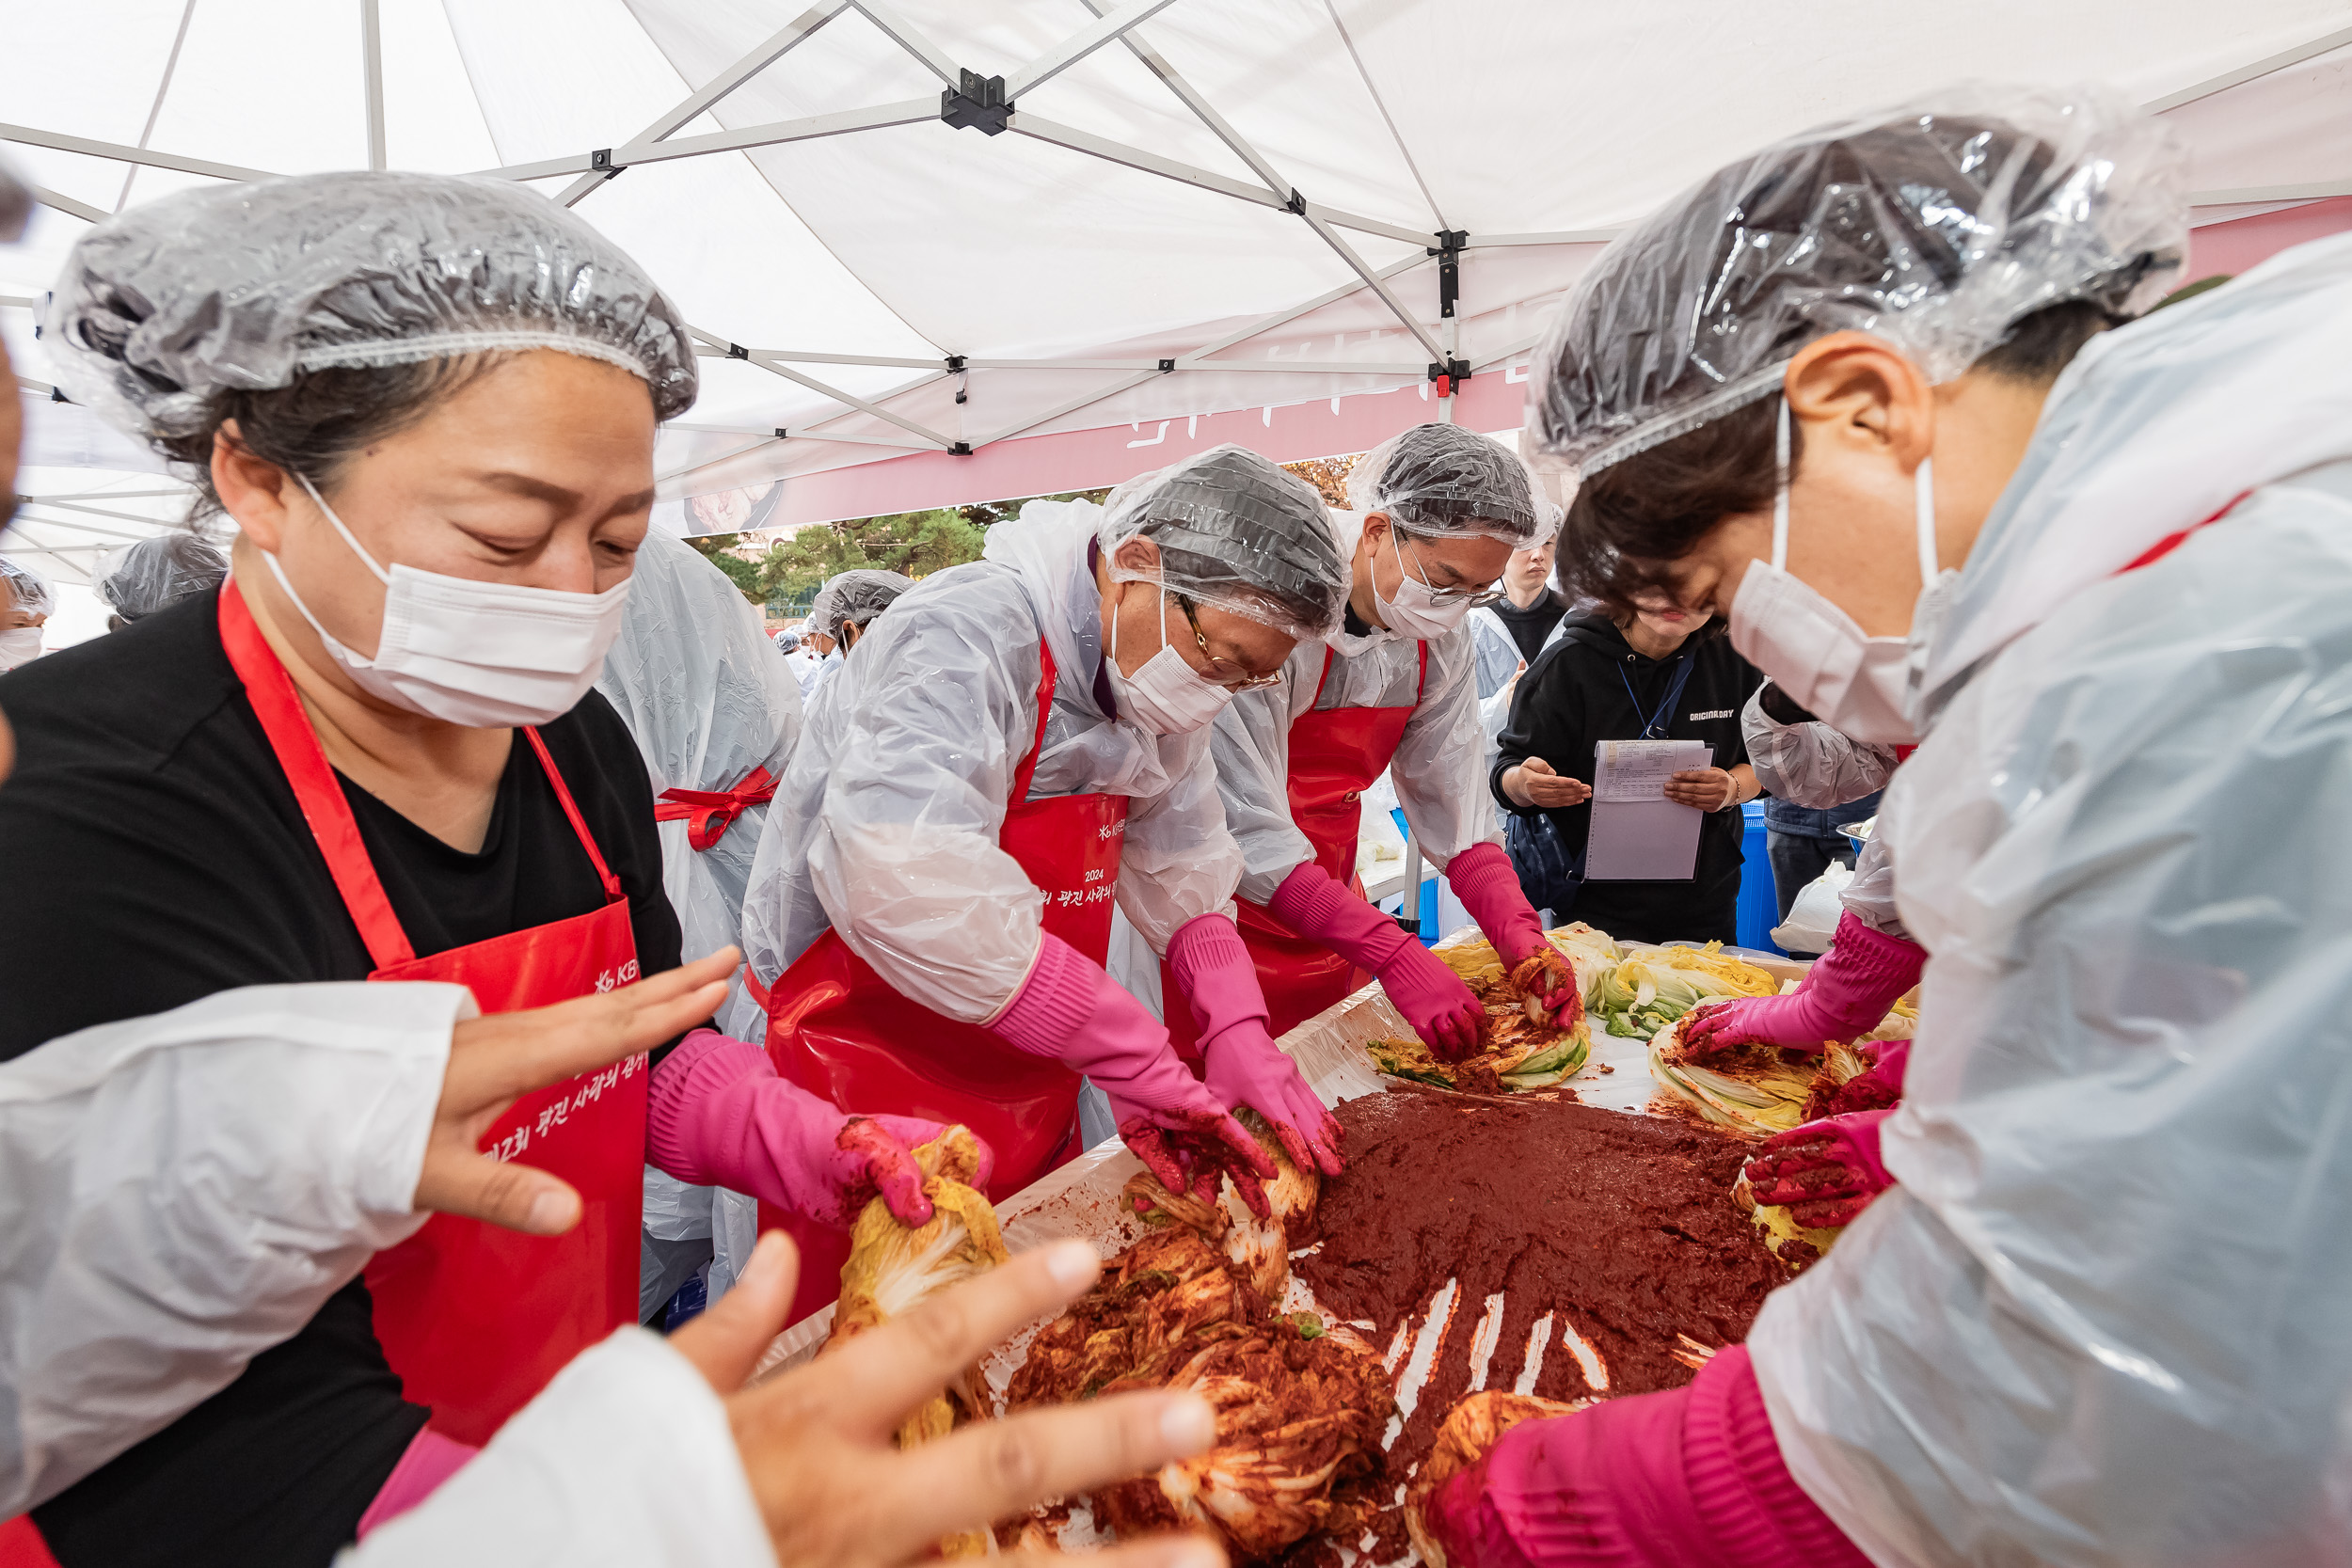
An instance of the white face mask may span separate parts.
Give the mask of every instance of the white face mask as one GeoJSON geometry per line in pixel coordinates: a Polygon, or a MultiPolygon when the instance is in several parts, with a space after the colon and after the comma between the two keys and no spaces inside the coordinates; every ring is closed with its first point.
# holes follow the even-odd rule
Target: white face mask
{"type": "Polygon", "coordinates": [[[1168,736],[1193,731],[1210,724],[1233,696],[1233,691],[1207,679],[1186,662],[1167,639],[1167,594],[1160,593],[1161,647],[1130,676],[1120,673],[1116,655],[1119,603],[1114,600],[1111,645],[1104,659],[1121,716],[1152,735],[1168,736]]]}
{"type": "Polygon", "coordinates": [[[543,724],[571,710],[594,683],[620,629],[629,581],[599,594],[581,594],[490,582],[437,574],[396,563],[388,572],[373,559],[305,477],[300,483],[345,543],[387,587],[379,647],[373,659],[359,655],[332,637],[302,602],[274,554],[262,554],[274,576],[319,637],[330,657],[361,689],[399,707],[453,724],[485,728],[543,724]]]}
{"type": "Polygon", "coordinates": [[[36,626],[0,630],[0,672],[10,671],[31,661],[41,654],[43,627],[36,626]]]}
{"type": "Polygon", "coordinates": [[[1406,562],[1403,548],[1403,531],[1391,522],[1388,531],[1400,566],[1401,579],[1396,598],[1391,600],[1381,595],[1374,579],[1374,598],[1384,625],[1389,630],[1418,639],[1431,639],[1442,636],[1461,626],[1472,606],[1464,595],[1439,600],[1435,590],[1406,562]]]}
{"type": "Polygon", "coordinates": [[[1785,570],[1789,525],[1788,491],[1789,416],[1785,399],[1780,409],[1776,446],[1780,481],[1775,501],[1772,561],[1750,562],[1728,616],[1729,635],[1736,650],[1824,723],[1853,740],[1881,745],[1903,745],[1916,742],[1917,688],[1927,648],[1944,617],[1960,573],[1939,571],[1936,553],[1931,459],[1923,458],[1915,469],[1915,518],[1923,586],[1907,637],[1868,637],[1848,613],[1785,570]]]}

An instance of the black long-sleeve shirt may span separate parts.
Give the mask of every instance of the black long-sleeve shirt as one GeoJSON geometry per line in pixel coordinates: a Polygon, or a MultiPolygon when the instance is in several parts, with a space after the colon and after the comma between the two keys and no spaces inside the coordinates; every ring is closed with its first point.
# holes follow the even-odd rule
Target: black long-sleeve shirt
{"type": "MultiPolygon", "coordinates": [[[[1490,777],[1493,797],[1508,811],[1530,816],[1539,808],[1521,807],[1502,789],[1504,770],[1539,756],[1560,775],[1593,783],[1599,741],[1641,737],[1644,719],[1663,699],[1672,680],[1675,656],[1659,661],[1636,652],[1607,615],[1589,612],[1568,616],[1558,641],[1541,652],[1519,680],[1490,777]]],[[[1734,939],[1743,845],[1743,814],[1729,808],[1704,817],[1693,878],[1683,881],[1585,881],[1571,911],[1554,914],[1586,922],[1624,941],[1734,939]]],[[[1708,741],[1713,766],[1728,768],[1747,760],[1739,712],[1763,677],[1719,635],[1690,647],[1694,663],[1678,703],[1665,719],[1663,738],[1708,741]]],[[[1581,853],[1589,836],[1590,802],[1546,812],[1570,853],[1581,853]]]]}
{"type": "MultiPolygon", "coordinates": [[[[84,1027],[157,1013],[240,985],[365,979],[373,966],[220,642],[215,591],[0,677],[0,708],[16,731],[17,770],[0,788],[0,1060],[84,1027]]],[[[256,1358],[229,1387],[38,1509],[33,1517],[64,1566],[318,1564],[330,1562],[426,1416],[407,1402],[375,1338],[365,1282],[357,1279],[328,1301],[301,1332],[256,1358]]],[[[478,854],[443,844],[346,779],[342,783],[371,860],[415,951],[421,956],[598,909],[605,895],[532,749],[517,736],[478,854]]],[[[627,728],[604,698],[594,692],[540,731],[605,858],[628,893],[640,966],[653,974],[679,962],[681,929],[664,894],[648,774],[627,728]]]]}

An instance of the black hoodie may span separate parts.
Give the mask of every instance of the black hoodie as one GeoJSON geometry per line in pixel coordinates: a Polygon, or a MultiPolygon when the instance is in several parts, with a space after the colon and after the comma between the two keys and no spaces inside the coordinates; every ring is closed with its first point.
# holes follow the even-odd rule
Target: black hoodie
{"type": "MultiPolygon", "coordinates": [[[[1670,687],[1675,657],[1656,661],[1633,650],[1616,626],[1602,612],[1569,614],[1557,640],[1535,658],[1518,683],[1490,776],[1491,792],[1505,810],[1530,816],[1502,790],[1502,774],[1535,755],[1559,773],[1592,784],[1598,741],[1640,737],[1643,713],[1652,711],[1670,687]]],[[[1554,911],[1556,917],[1584,921],[1624,941],[1733,940],[1743,847],[1744,815],[1729,808],[1704,817],[1694,878],[1680,881],[1610,881],[1584,883],[1571,911],[1554,911]]],[[[1721,635],[1684,644],[1695,661],[1680,699],[1664,722],[1665,738],[1708,741],[1713,766],[1728,768],[1747,760],[1739,712],[1763,678],[1721,635]]],[[[1581,854],[1589,832],[1588,803],[1547,812],[1570,853],[1581,854]]]]}

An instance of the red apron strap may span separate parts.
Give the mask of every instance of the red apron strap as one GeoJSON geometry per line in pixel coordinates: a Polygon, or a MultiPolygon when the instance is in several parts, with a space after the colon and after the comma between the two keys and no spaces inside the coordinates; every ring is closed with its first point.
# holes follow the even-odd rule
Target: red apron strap
{"type": "Polygon", "coordinates": [[[1052,700],[1057,685],[1057,667],[1049,647],[1041,641],[1040,646],[1041,664],[1041,675],[1038,694],[1038,716],[1033,747],[1017,769],[1008,801],[1008,809],[1027,803],[1029,786],[1041,753],[1052,700]]]}
{"type": "Polygon", "coordinates": [[[713,847],[746,808],[772,801],[777,781],[761,766],[726,791],[701,791],[675,788],[663,791],[657,800],[654,814],[657,821],[685,820],[690,822],[689,840],[693,850],[704,853],[713,847]]]}
{"type": "Polygon", "coordinates": [[[1325,661],[1319,676],[1315,694],[1309,705],[1311,711],[1319,703],[1334,661],[1334,650],[1327,644],[1325,661]]]}
{"type": "Polygon", "coordinates": [[[1418,642],[1418,671],[1415,705],[1417,707],[1422,698],[1425,693],[1429,646],[1426,639],[1418,642]]]}
{"type": "Polygon", "coordinates": [[[2250,489],[2240,493],[2208,517],[2165,537],[2126,565],[2119,569],[2116,575],[2122,575],[2149,565],[2169,554],[2196,531],[2223,518],[2252,493],[2250,489]]]}
{"type": "Polygon", "coordinates": [[[378,970],[410,962],[415,955],[374,872],[348,802],[303,707],[293,681],[255,623],[233,578],[223,585],[216,610],[224,649],[245,689],[349,912],[378,970]]]}
{"type": "Polygon", "coordinates": [[[528,738],[539,760],[564,811],[603,884],[609,901],[620,899],[624,895],[620,881],[609,869],[570,792],[536,727],[525,725],[522,732],[528,738]]]}

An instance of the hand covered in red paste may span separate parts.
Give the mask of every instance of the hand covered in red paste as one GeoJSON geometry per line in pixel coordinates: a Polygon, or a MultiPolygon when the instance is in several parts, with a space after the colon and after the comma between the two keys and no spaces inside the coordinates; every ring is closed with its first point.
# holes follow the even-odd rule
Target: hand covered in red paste
{"type": "Polygon", "coordinates": [[[852,1225],[868,1201],[881,1195],[898,1218],[911,1226],[929,1222],[932,1211],[911,1150],[941,1135],[944,1125],[916,1117],[852,1116],[778,1076],[765,1050],[704,1029],[691,1032],[655,1069],[648,1100],[647,1157],[657,1167],[689,1183],[723,1185],[845,1229],[852,1225]]]}
{"type": "Polygon", "coordinates": [[[1747,1164],[1745,1173],[1756,1203],[1788,1207],[1797,1223],[1809,1228],[1836,1227],[1852,1222],[1877,1195],[1894,1184],[1880,1158],[1880,1128],[1889,1110],[1875,1110],[1838,1116],[1805,1124],[1768,1139],[1747,1164]]]}
{"type": "Polygon", "coordinates": [[[1273,1128],[1289,1158],[1302,1170],[1315,1169],[1329,1177],[1343,1173],[1340,1125],[1302,1078],[1295,1063],[1275,1045],[1261,1023],[1244,1022],[1226,1029],[1202,1045],[1205,1084],[1229,1107],[1248,1106],[1260,1113],[1273,1128]]]}
{"type": "Polygon", "coordinates": [[[1136,1115],[1115,1095],[1111,1096],[1121,1139],[1169,1193],[1194,1196],[1212,1203],[1218,1197],[1219,1177],[1228,1175],[1253,1213],[1263,1219],[1271,1212],[1262,1183],[1278,1174],[1273,1163],[1240,1125],[1221,1110],[1193,1111],[1147,1110],[1136,1115]]]}

